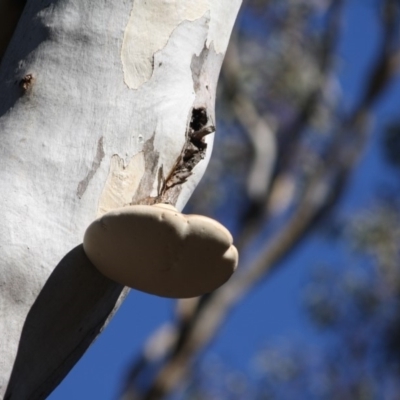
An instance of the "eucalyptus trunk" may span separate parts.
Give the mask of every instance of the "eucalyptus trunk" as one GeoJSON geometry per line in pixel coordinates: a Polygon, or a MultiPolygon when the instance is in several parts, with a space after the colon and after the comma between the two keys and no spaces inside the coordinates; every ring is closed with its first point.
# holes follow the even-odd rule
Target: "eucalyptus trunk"
{"type": "Polygon", "coordinates": [[[214,103],[219,71],[241,0],[133,0],[128,1],[28,0],[0,64],[0,199],[2,220],[0,232],[0,399],[44,399],[65,376],[104,327],[125,296],[127,289],[101,275],[88,260],[81,245],[85,229],[97,217],[113,209],[131,204],[171,203],[181,211],[204,172],[211,152],[215,126],[214,103]],[[198,146],[191,132],[208,127],[205,146],[198,146]]]}

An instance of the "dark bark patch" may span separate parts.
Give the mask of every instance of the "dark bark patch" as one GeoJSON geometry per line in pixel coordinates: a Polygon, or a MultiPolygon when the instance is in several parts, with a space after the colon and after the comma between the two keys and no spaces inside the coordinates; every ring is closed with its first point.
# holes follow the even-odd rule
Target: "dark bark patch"
{"type": "Polygon", "coordinates": [[[32,74],[27,74],[20,80],[19,85],[21,89],[25,92],[27,92],[32,86],[34,82],[34,78],[32,74]]]}
{"type": "Polygon", "coordinates": [[[190,128],[194,131],[198,131],[206,126],[207,122],[208,122],[208,118],[206,109],[203,107],[199,107],[201,108],[195,108],[192,110],[192,114],[190,124],[190,128]]]}
{"type": "Polygon", "coordinates": [[[96,154],[89,171],[85,178],[81,181],[79,182],[77,190],[77,194],[78,198],[82,198],[83,195],[87,189],[88,186],[91,180],[100,166],[105,154],[103,146],[103,137],[101,137],[98,142],[96,154]]]}

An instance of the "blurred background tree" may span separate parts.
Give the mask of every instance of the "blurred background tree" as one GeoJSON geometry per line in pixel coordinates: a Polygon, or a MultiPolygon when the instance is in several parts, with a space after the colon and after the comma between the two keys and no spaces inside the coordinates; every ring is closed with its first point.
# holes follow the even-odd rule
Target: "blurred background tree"
{"type": "MultiPolygon", "coordinates": [[[[400,58],[400,2],[396,0],[359,0],[374,13],[379,34],[377,50],[368,62],[360,66],[361,84],[356,88],[346,87],[340,79],[343,63],[338,52],[338,42],[346,40],[343,13],[353,0],[246,0],[243,5],[221,75],[217,108],[217,133],[214,154],[207,173],[185,211],[212,216],[228,226],[233,233],[241,255],[241,262],[233,278],[217,291],[201,298],[176,301],[176,311],[170,323],[162,325],[150,338],[143,351],[132,363],[121,391],[122,399],[205,399],[400,399],[400,179],[400,95],[397,74],[400,58]],[[320,345],[288,338],[282,342],[264,344],[254,356],[254,373],[249,377],[204,351],[234,309],[256,285],[262,285],[292,252],[307,241],[311,234],[314,238],[315,260],[305,281],[302,302],[311,324],[324,338],[320,345]],[[382,103],[397,97],[397,119],[395,114],[386,126],[373,118],[382,103]],[[373,181],[361,206],[352,207],[348,191],[359,187],[358,179],[373,181]],[[370,147],[381,156],[371,161],[366,152],[370,147]]],[[[287,268],[297,268],[293,261],[287,268]]],[[[353,18],[352,24],[361,23],[353,18]]]]}

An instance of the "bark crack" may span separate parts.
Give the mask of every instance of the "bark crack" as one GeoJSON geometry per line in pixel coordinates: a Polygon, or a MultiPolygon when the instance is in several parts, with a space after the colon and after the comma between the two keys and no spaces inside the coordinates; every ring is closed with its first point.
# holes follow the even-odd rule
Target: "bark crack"
{"type": "Polygon", "coordinates": [[[181,154],[172,170],[164,182],[159,197],[162,199],[165,195],[167,191],[178,185],[185,183],[192,174],[193,169],[200,161],[204,159],[206,154],[207,144],[204,139],[206,135],[213,133],[215,129],[214,125],[209,123],[210,119],[205,108],[201,107],[202,108],[193,108],[189,125],[186,134],[186,141],[181,154]]]}
{"type": "MultiPolygon", "coordinates": [[[[165,178],[164,173],[163,165],[160,166],[156,175],[158,180],[157,196],[154,197],[150,196],[143,198],[137,195],[133,197],[131,204],[146,204],[150,205],[158,203],[166,203],[175,204],[180,192],[180,185],[186,182],[188,178],[192,175],[194,167],[205,158],[207,148],[207,144],[204,139],[209,134],[215,132],[215,128],[204,107],[192,108],[191,115],[186,132],[186,140],[181,153],[169,173],[165,178]]],[[[136,193],[150,192],[153,184],[155,173],[154,169],[157,165],[158,157],[158,153],[155,153],[155,158],[148,164],[153,166],[149,169],[146,164],[147,178],[142,180],[139,189],[136,193]],[[145,184],[147,189],[143,190],[145,184]]],[[[144,153],[151,154],[153,150],[149,152],[144,153]]],[[[152,140],[149,144],[153,146],[152,140]]]]}

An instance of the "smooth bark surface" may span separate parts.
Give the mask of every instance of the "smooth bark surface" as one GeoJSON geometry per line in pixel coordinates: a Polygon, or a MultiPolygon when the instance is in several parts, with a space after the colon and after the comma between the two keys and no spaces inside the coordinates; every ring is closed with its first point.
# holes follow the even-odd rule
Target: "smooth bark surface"
{"type": "Polygon", "coordinates": [[[0,65],[0,202],[2,209],[0,231],[0,399],[4,396],[17,352],[17,356],[6,399],[40,399],[49,394],[68,372],[100,331],[125,294],[123,288],[99,274],[89,262],[80,245],[85,229],[93,219],[112,209],[130,204],[153,204],[157,202],[169,202],[182,209],[205,170],[212,149],[215,93],[218,75],[231,31],[241,0],[146,1],[142,0],[116,2],[64,0],[33,0],[28,3],[0,65]],[[198,140],[198,130],[208,128],[205,148],[198,140]]]}

